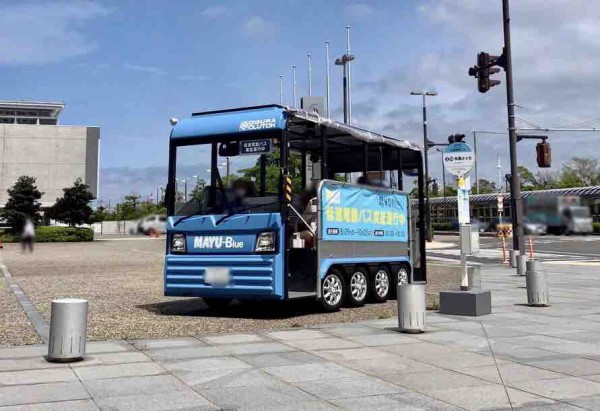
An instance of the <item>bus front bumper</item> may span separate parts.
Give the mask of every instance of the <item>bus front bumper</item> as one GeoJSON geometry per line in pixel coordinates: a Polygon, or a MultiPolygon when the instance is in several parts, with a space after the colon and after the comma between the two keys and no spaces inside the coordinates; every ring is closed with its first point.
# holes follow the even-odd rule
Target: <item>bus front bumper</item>
{"type": "Polygon", "coordinates": [[[165,259],[164,296],[234,298],[248,299],[255,298],[272,298],[279,299],[283,297],[283,284],[281,258],[276,255],[167,255],[165,259]],[[215,268],[228,273],[230,278],[227,283],[211,284],[207,282],[207,272],[215,268]]]}

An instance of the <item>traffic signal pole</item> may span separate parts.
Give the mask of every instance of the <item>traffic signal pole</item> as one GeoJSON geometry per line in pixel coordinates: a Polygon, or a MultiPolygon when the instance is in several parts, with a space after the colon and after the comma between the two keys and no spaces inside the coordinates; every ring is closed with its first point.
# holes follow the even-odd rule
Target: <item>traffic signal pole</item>
{"type": "Polygon", "coordinates": [[[513,250],[522,250],[523,241],[522,212],[522,205],[520,185],[520,181],[518,173],[517,154],[517,136],[515,124],[512,67],[510,27],[509,0],[503,0],[503,20],[504,42],[504,59],[506,80],[509,140],[510,161],[511,173],[511,213],[513,229],[513,250]]]}

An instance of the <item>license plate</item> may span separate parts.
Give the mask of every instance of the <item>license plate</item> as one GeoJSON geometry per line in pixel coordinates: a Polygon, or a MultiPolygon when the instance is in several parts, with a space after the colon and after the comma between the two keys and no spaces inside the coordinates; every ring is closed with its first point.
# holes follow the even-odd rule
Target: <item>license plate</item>
{"type": "Polygon", "coordinates": [[[222,267],[210,267],[206,268],[204,277],[205,283],[219,286],[228,285],[230,282],[230,272],[228,268],[222,267]]]}

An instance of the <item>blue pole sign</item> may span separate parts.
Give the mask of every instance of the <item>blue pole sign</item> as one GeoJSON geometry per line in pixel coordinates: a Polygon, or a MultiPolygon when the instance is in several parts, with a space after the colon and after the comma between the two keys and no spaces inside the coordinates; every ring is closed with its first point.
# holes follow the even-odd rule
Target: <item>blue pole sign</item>
{"type": "Polygon", "coordinates": [[[240,155],[244,155],[261,154],[267,153],[271,151],[271,139],[261,139],[263,140],[258,140],[240,141],[240,155]]]}
{"type": "Polygon", "coordinates": [[[474,165],[475,157],[474,153],[471,147],[466,142],[458,142],[450,144],[444,151],[443,156],[443,163],[446,170],[450,173],[457,176],[462,176],[468,173],[474,165]]]}
{"type": "Polygon", "coordinates": [[[382,190],[324,182],[320,191],[321,228],[322,240],[329,241],[408,242],[408,221],[407,217],[408,203],[407,194],[382,190]]]}

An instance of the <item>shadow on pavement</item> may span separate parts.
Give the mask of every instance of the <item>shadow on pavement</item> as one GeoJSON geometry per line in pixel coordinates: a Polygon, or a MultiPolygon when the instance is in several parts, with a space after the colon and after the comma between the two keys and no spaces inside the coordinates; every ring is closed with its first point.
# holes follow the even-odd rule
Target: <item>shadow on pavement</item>
{"type": "Polygon", "coordinates": [[[324,313],[317,301],[311,298],[287,301],[244,301],[242,302],[235,300],[228,306],[224,308],[210,308],[205,304],[201,298],[189,298],[191,299],[139,305],[137,307],[159,315],[176,316],[216,317],[227,318],[260,319],[286,319],[294,317],[324,313]]]}

